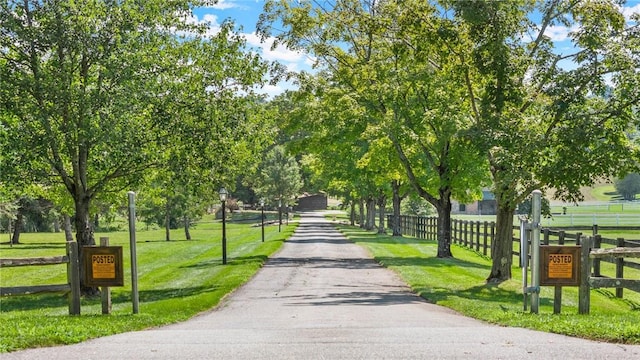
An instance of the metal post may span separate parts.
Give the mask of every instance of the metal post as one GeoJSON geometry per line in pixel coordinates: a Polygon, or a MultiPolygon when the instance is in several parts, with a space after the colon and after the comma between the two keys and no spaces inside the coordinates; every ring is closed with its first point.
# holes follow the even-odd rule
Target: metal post
{"type": "Polygon", "coordinates": [[[225,264],[227,263],[227,254],[226,233],[226,220],[225,201],[222,201],[222,257],[222,263],[225,264]]]}
{"type": "Polygon", "coordinates": [[[262,237],[262,241],[263,243],[265,239],[264,224],[264,203],[261,207],[261,225],[262,237]]]}
{"type": "Polygon", "coordinates": [[[282,204],[280,200],[279,199],[278,206],[278,210],[279,224],[278,231],[281,232],[282,220],[282,204]]]}
{"type": "Polygon", "coordinates": [[[133,310],[133,314],[139,314],[139,301],[137,269],[136,240],[136,234],[135,221],[136,217],[135,212],[135,193],[132,191],[128,192],[129,212],[129,230],[130,238],[131,270],[132,298],[133,310]]]}
{"type": "Polygon", "coordinates": [[[529,256],[528,251],[529,243],[527,233],[527,228],[528,220],[520,218],[520,258],[522,271],[523,293],[523,311],[526,311],[528,306],[527,302],[528,290],[528,274],[529,256]]]}
{"type": "Polygon", "coordinates": [[[532,240],[531,244],[532,260],[531,258],[532,266],[532,272],[531,279],[533,290],[531,294],[531,313],[537,314],[539,310],[540,273],[540,233],[541,228],[540,224],[541,214],[541,190],[536,190],[532,192],[532,240]]]}

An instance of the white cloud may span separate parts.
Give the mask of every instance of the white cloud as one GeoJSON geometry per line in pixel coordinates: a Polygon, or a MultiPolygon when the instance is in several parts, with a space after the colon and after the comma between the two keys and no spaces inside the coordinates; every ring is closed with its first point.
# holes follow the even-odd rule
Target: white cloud
{"type": "Polygon", "coordinates": [[[290,50],[285,45],[279,45],[272,49],[275,39],[272,37],[268,38],[263,42],[255,32],[250,34],[244,34],[247,43],[253,47],[261,49],[261,52],[264,59],[272,61],[297,62],[304,60],[306,55],[303,52],[290,50]]]}
{"type": "Polygon", "coordinates": [[[627,21],[631,21],[631,16],[635,13],[640,13],[640,3],[639,3],[632,7],[623,7],[622,10],[624,16],[627,21]]]}
{"type": "Polygon", "coordinates": [[[216,1],[210,1],[208,5],[207,3],[203,8],[207,8],[219,10],[224,10],[233,8],[237,8],[241,7],[237,2],[226,0],[218,0],[216,1]]]}
{"type": "Polygon", "coordinates": [[[545,31],[545,35],[549,37],[552,41],[557,42],[561,42],[569,39],[569,33],[576,30],[576,27],[570,28],[563,26],[557,26],[549,26],[545,31]]]}

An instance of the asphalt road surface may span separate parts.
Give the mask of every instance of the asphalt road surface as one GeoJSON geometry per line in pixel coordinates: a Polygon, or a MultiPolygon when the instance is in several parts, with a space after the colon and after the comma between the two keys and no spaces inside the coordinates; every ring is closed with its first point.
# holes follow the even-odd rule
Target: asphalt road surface
{"type": "Polygon", "coordinates": [[[523,329],[494,326],[462,316],[448,309],[428,303],[410,292],[394,273],[376,264],[362,248],[349,242],[318,214],[304,214],[297,232],[251,281],[231,295],[217,308],[185,322],[160,328],[105,337],[74,345],[27,350],[0,355],[0,359],[97,359],[101,360],[130,359],[618,359],[640,359],[640,346],[607,344],[523,329]]]}

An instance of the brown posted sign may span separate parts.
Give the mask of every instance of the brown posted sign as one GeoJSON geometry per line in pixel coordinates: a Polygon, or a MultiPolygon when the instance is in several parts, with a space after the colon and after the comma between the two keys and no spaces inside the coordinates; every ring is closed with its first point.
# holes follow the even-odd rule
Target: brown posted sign
{"type": "Polygon", "coordinates": [[[580,282],[580,246],[540,246],[541,260],[542,261],[540,281],[540,285],[545,286],[579,286],[580,282]]]}
{"type": "Polygon", "coordinates": [[[122,247],[83,247],[84,283],[87,286],[124,286],[122,247]]]}

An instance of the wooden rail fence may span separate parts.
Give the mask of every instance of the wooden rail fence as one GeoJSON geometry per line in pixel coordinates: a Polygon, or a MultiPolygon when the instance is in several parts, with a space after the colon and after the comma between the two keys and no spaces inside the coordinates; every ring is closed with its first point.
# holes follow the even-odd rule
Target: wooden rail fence
{"type": "MultiPolygon", "coordinates": [[[[571,244],[580,245],[582,239],[585,235],[580,231],[589,231],[592,237],[591,246],[593,250],[592,261],[592,279],[602,279],[595,282],[601,287],[616,287],[616,297],[622,298],[624,288],[640,292],[634,280],[624,279],[624,267],[640,271],[640,262],[629,260],[639,258],[633,254],[640,251],[640,240],[626,240],[622,238],[614,239],[605,238],[598,234],[598,230],[640,230],[640,227],[626,226],[594,226],[584,226],[564,227],[563,229],[543,228],[541,243],[545,245],[562,245],[571,244]],[[602,262],[614,264],[615,268],[615,274],[602,275],[602,262]],[[619,286],[608,286],[612,284],[616,285],[616,279],[624,281],[618,281],[619,286]],[[611,248],[627,250],[611,250],[611,248]],[[577,231],[571,234],[567,231],[577,231]]],[[[451,230],[452,243],[472,249],[485,255],[490,255],[491,243],[495,237],[496,229],[496,222],[462,220],[452,219],[451,230]]],[[[429,240],[437,240],[437,217],[401,216],[400,224],[401,234],[429,240]]],[[[517,263],[521,264],[521,254],[519,233],[512,240],[519,245],[514,246],[513,256],[519,257],[517,263]]],[[[392,221],[391,214],[387,218],[389,228],[392,221]]],[[[514,232],[519,230],[519,226],[514,226],[514,232]]]]}
{"type": "Polygon", "coordinates": [[[4,259],[0,259],[0,268],[16,267],[23,266],[37,266],[63,264],[67,263],[67,278],[68,282],[64,284],[40,285],[32,286],[0,287],[0,296],[13,296],[46,292],[62,292],[69,293],[69,315],[80,315],[80,284],[79,263],[78,246],[77,242],[68,242],[66,245],[66,255],[62,256],[33,258],[4,259]]]}

